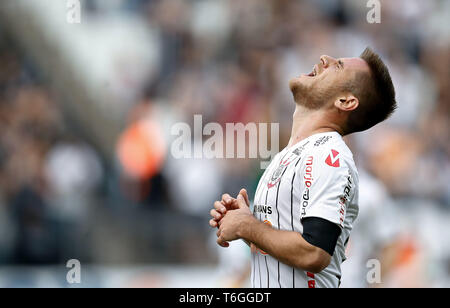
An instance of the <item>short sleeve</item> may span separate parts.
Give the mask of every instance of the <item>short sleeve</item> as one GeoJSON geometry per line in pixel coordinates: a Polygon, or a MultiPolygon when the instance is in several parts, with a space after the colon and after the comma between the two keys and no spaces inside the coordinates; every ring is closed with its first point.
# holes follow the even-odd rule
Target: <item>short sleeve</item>
{"type": "Polygon", "coordinates": [[[301,202],[301,219],[309,217],[316,217],[324,219],[336,224],[343,228],[347,206],[354,196],[354,183],[348,165],[340,155],[338,151],[331,149],[325,153],[314,154],[307,157],[305,162],[298,171],[301,175],[302,181],[302,196],[300,196],[301,202]]]}

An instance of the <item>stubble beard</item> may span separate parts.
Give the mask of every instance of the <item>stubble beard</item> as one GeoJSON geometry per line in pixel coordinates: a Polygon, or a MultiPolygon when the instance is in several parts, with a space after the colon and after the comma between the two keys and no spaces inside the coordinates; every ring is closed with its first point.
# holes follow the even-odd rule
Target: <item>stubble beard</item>
{"type": "Polygon", "coordinates": [[[289,86],[292,92],[295,103],[301,106],[311,110],[317,110],[322,108],[328,103],[334,100],[343,90],[343,86],[340,84],[332,84],[326,87],[323,87],[316,84],[311,85],[307,85],[303,83],[294,81],[289,83],[289,86]]]}
{"type": "Polygon", "coordinates": [[[308,86],[302,83],[296,82],[298,83],[290,83],[290,89],[293,95],[293,98],[296,104],[297,104],[308,109],[315,110],[319,109],[324,106],[327,101],[327,97],[322,93],[312,86],[308,86]]]}

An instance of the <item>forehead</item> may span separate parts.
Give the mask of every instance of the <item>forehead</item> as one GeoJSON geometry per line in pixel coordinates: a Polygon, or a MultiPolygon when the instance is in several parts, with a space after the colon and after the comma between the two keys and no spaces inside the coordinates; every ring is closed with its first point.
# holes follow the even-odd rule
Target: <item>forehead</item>
{"type": "Polygon", "coordinates": [[[347,69],[366,70],[370,70],[370,69],[368,65],[363,59],[356,57],[354,58],[343,58],[339,59],[344,63],[344,68],[347,69]]]}

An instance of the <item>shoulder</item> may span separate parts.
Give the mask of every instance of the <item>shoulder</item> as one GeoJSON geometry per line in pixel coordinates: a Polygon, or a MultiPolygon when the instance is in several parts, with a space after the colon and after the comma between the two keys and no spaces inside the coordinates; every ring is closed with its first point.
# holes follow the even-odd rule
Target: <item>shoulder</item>
{"type": "Polygon", "coordinates": [[[341,162],[346,163],[350,163],[354,164],[353,154],[341,136],[337,133],[331,133],[324,135],[318,136],[311,140],[312,145],[309,148],[308,154],[313,156],[318,159],[325,159],[327,165],[329,165],[332,167],[337,167],[341,165],[341,162]]]}
{"type": "Polygon", "coordinates": [[[358,172],[353,158],[353,154],[341,136],[337,132],[319,136],[313,138],[310,145],[303,154],[303,163],[299,165],[297,170],[302,173],[312,171],[316,177],[325,177],[331,179],[344,178],[351,177],[352,181],[358,183],[358,172]]]}

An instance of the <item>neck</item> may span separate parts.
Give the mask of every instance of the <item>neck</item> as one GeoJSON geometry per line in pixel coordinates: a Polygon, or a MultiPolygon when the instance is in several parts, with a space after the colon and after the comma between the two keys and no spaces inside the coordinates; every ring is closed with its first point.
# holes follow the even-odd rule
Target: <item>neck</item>
{"type": "Polygon", "coordinates": [[[330,132],[335,131],[343,135],[338,125],[331,123],[327,121],[327,117],[323,109],[315,110],[308,109],[300,105],[296,104],[296,108],[293,115],[293,122],[290,140],[289,141],[288,147],[292,146],[304,139],[314,134],[326,132],[330,132]]]}

